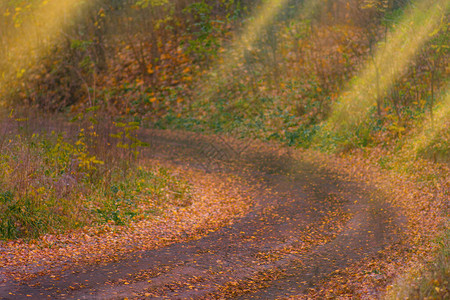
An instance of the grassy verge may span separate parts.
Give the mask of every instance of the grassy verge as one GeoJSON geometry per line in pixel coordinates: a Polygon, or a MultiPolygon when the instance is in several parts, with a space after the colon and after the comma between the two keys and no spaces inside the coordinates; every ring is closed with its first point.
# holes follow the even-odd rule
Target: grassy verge
{"type": "Polygon", "coordinates": [[[437,248],[435,252],[433,261],[428,262],[428,264],[417,272],[407,280],[398,282],[393,291],[389,296],[397,299],[401,298],[416,299],[448,299],[450,296],[449,282],[450,274],[450,230],[447,229],[443,235],[437,239],[437,248]]]}
{"type": "Polygon", "coordinates": [[[230,173],[205,172],[201,170],[146,157],[133,161],[128,169],[121,169],[119,162],[104,161],[104,165],[97,166],[98,171],[107,166],[116,168],[112,173],[116,175],[117,181],[112,175],[111,184],[106,180],[100,183],[96,180],[93,185],[83,184],[80,188],[83,199],[73,198],[69,199],[88,209],[82,209],[87,219],[86,225],[80,224],[74,227],[84,226],[73,230],[70,226],[62,224],[60,230],[50,229],[38,238],[0,240],[0,266],[0,281],[6,279],[23,280],[34,276],[46,274],[73,266],[117,261],[118,257],[132,252],[155,249],[179,242],[197,239],[218,229],[231,224],[238,217],[244,217],[254,202],[252,195],[260,188],[254,185],[248,186],[245,179],[230,173]],[[122,180],[125,173],[128,179],[122,180]]]}
{"type": "Polygon", "coordinates": [[[3,125],[4,130],[0,137],[0,239],[35,238],[46,233],[56,233],[80,227],[104,223],[110,223],[121,225],[150,216],[167,204],[185,206],[190,204],[189,184],[182,180],[171,175],[167,169],[158,167],[140,167],[137,160],[138,150],[137,141],[131,134],[130,123],[119,124],[114,133],[108,135],[105,130],[99,134],[95,126],[80,127],[74,137],[63,133],[38,133],[30,134],[31,130],[24,131],[23,126],[14,126],[27,121],[9,117],[3,125]]]}

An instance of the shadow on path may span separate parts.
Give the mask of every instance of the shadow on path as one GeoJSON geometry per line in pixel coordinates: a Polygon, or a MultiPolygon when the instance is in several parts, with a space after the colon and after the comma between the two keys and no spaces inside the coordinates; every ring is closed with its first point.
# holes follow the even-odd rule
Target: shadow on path
{"type": "Polygon", "coordinates": [[[223,228],[200,239],[171,245],[160,249],[133,253],[116,262],[103,265],[88,265],[81,269],[66,270],[61,274],[36,278],[26,282],[8,282],[0,288],[1,299],[43,299],[48,298],[87,299],[116,299],[131,298],[162,299],[212,299],[216,298],[273,299],[290,295],[299,295],[335,270],[345,267],[377,252],[387,245],[394,243],[397,235],[398,221],[392,209],[376,196],[376,190],[359,183],[349,182],[308,163],[295,160],[288,155],[253,148],[210,137],[203,137],[191,134],[169,136],[163,131],[147,131],[142,137],[152,144],[148,155],[180,164],[204,169],[210,172],[225,170],[244,176],[252,182],[261,184],[261,188],[252,196],[258,201],[247,215],[230,226],[223,228]]]}

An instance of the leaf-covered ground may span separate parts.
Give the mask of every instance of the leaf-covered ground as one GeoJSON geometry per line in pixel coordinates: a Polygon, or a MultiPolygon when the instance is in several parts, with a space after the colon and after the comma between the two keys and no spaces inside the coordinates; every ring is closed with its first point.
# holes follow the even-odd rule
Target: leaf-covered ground
{"type": "MultiPolygon", "coordinates": [[[[370,256],[350,267],[340,270],[324,281],[320,283],[320,288],[311,289],[307,295],[308,298],[324,298],[336,296],[369,298],[384,295],[389,298],[398,299],[413,297],[421,298],[420,293],[413,295],[407,294],[416,289],[420,281],[426,262],[433,261],[440,243],[446,243],[438,240],[449,238],[442,234],[448,226],[448,219],[450,192],[450,170],[448,164],[438,164],[418,158],[412,158],[406,153],[393,153],[383,150],[375,149],[368,151],[359,151],[349,154],[336,156],[331,160],[325,156],[319,159],[326,163],[328,167],[343,173],[359,181],[364,181],[373,186],[378,187],[385,200],[400,211],[405,221],[405,229],[401,240],[379,252],[374,256],[370,256]]],[[[425,279],[431,281],[429,286],[433,287],[432,296],[437,299],[444,299],[450,296],[449,280],[443,275],[425,279]]]]}
{"type": "MultiPolygon", "coordinates": [[[[146,250],[164,246],[179,241],[200,237],[230,223],[237,217],[244,216],[252,202],[245,194],[247,188],[242,180],[231,174],[221,174],[219,179],[217,174],[185,169],[175,166],[170,166],[166,163],[177,177],[188,179],[192,186],[192,204],[187,206],[169,205],[165,206],[161,205],[160,210],[154,212],[154,216],[144,220],[132,223],[128,226],[119,226],[109,223],[93,227],[89,227],[58,235],[45,235],[38,239],[29,241],[19,240],[0,243],[0,249],[1,281],[12,279],[21,280],[54,271],[69,268],[75,265],[109,261],[115,260],[129,252],[140,250],[146,250]]],[[[148,161],[144,162],[153,166],[157,163],[148,161]]]]}
{"type": "MultiPolygon", "coordinates": [[[[248,146],[217,138],[200,138],[187,134],[160,132],[146,136],[152,139],[152,158],[160,161],[170,161],[173,170],[196,186],[193,205],[185,209],[173,207],[155,219],[134,224],[128,228],[107,225],[94,231],[75,232],[62,236],[46,236],[34,243],[18,242],[2,245],[3,274],[5,281],[0,287],[0,294],[11,291],[5,298],[49,295],[66,298],[165,298],[170,299],[253,298],[258,299],[293,298],[379,298],[387,289],[392,297],[403,298],[402,290],[391,288],[392,283],[409,280],[404,276],[432,255],[430,240],[439,234],[445,224],[445,207],[448,203],[449,178],[448,166],[431,164],[420,160],[406,166],[417,172],[401,172],[401,161],[397,161],[388,153],[372,151],[330,156],[253,142],[248,146]],[[25,278],[37,274],[39,264],[42,271],[35,279],[25,278]],[[380,164],[380,158],[389,159],[380,164]],[[24,257],[21,262],[13,261],[24,257]]],[[[447,279],[434,283],[439,296],[445,298],[447,279]]]]}

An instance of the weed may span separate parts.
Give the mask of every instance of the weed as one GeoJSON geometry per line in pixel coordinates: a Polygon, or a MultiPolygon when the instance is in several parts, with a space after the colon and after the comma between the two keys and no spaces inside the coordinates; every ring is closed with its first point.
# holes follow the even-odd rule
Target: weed
{"type": "MultiPolygon", "coordinates": [[[[87,117],[87,124],[77,123],[81,128],[70,135],[62,133],[35,133],[28,136],[21,134],[20,130],[5,133],[3,147],[0,153],[0,239],[35,238],[47,232],[58,232],[73,228],[107,222],[112,222],[117,225],[125,225],[134,220],[145,218],[150,210],[157,211],[168,205],[190,205],[189,184],[171,175],[168,169],[148,167],[144,168],[139,166],[139,148],[146,145],[137,138],[138,124],[133,122],[116,123],[115,132],[96,124],[98,116],[93,119],[87,117]],[[121,140],[114,143],[118,136],[121,140]]],[[[94,115],[93,109],[85,115],[94,115]]]]}

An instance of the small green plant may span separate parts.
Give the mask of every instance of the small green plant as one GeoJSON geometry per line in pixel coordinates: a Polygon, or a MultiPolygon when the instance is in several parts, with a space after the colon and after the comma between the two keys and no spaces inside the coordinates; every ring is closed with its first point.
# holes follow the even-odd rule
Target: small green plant
{"type": "Polygon", "coordinates": [[[110,135],[117,140],[116,146],[124,150],[127,154],[130,159],[137,159],[140,152],[139,148],[148,146],[148,144],[140,140],[137,133],[140,127],[139,122],[129,122],[125,123],[119,122],[113,122],[118,132],[110,135]]]}
{"type": "Polygon", "coordinates": [[[137,165],[138,148],[145,145],[137,139],[138,124],[132,122],[119,124],[120,148],[110,147],[106,151],[104,146],[109,138],[109,131],[93,124],[90,120],[85,128],[81,128],[75,136],[69,137],[65,134],[50,133],[32,134],[28,136],[17,133],[5,133],[4,141],[0,155],[0,239],[35,238],[47,232],[58,232],[83,226],[89,226],[110,221],[117,225],[125,225],[132,221],[150,216],[149,211],[160,211],[167,205],[190,205],[189,184],[173,176],[166,169],[149,167],[143,168],[137,165]],[[119,149],[126,151],[113,151],[119,149]]]}
{"type": "Polygon", "coordinates": [[[211,6],[203,0],[191,4],[183,11],[193,17],[192,23],[189,28],[195,38],[188,41],[188,52],[194,55],[196,59],[196,61],[201,62],[206,60],[212,56],[216,56],[219,44],[218,38],[216,37],[217,33],[213,22],[220,22],[212,20],[212,6],[211,6]]]}
{"type": "Polygon", "coordinates": [[[96,195],[97,199],[93,199],[94,207],[93,212],[98,216],[99,222],[112,222],[117,225],[123,225],[127,224],[132,220],[145,218],[149,212],[154,212],[167,205],[186,206],[191,205],[191,200],[189,184],[169,174],[167,169],[163,168],[158,168],[152,171],[149,171],[143,168],[137,168],[136,172],[129,174],[125,180],[117,181],[107,190],[100,194],[96,195]]]}
{"type": "Polygon", "coordinates": [[[78,166],[82,169],[87,172],[91,172],[96,170],[96,165],[102,165],[105,163],[98,159],[94,155],[90,155],[86,141],[86,137],[84,129],[81,129],[78,135],[78,138],[75,144],[74,150],[74,154],[78,162],[78,166]]]}

